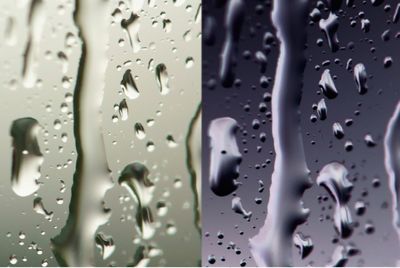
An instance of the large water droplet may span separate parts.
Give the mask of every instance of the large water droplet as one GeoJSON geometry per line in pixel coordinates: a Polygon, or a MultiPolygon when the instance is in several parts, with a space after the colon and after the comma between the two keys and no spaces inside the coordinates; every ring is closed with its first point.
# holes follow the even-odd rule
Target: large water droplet
{"type": "Polygon", "coordinates": [[[26,117],[28,118],[20,118],[12,122],[10,133],[13,139],[13,157],[11,181],[13,191],[18,195],[24,197],[32,194],[39,189],[39,184],[38,180],[41,175],[40,170],[44,159],[40,150],[37,138],[38,134],[41,129],[36,119],[26,117]]]}
{"type": "Polygon", "coordinates": [[[242,159],[238,147],[235,136],[238,126],[236,120],[228,117],[224,117],[222,118],[214,119],[210,124],[208,131],[208,135],[210,138],[211,147],[210,170],[210,175],[209,180],[211,189],[216,195],[223,196],[227,195],[236,190],[238,186],[236,180],[239,175],[239,165],[242,159]]]}

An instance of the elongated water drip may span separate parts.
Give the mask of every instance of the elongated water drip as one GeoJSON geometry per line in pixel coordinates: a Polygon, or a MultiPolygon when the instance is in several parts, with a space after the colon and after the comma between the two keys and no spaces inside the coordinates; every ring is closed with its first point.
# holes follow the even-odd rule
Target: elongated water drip
{"type": "Polygon", "coordinates": [[[234,65],[236,60],[235,58],[238,50],[237,45],[239,41],[242,25],[244,20],[244,16],[245,4],[243,0],[230,0],[227,8],[225,20],[226,35],[221,55],[221,59],[219,75],[221,80],[222,85],[225,87],[232,87],[235,78],[234,65]]]}
{"type": "Polygon", "coordinates": [[[358,63],[354,68],[354,79],[356,83],[358,90],[359,94],[363,95],[364,94],[366,93],[368,89],[367,82],[367,74],[365,66],[363,63],[358,63]]]}
{"type": "Polygon", "coordinates": [[[22,73],[23,77],[23,82],[24,86],[28,88],[32,88],[36,82],[37,78],[37,67],[38,63],[39,49],[40,41],[44,27],[45,21],[45,12],[44,14],[45,6],[42,0],[32,0],[28,18],[29,34],[24,54],[23,67],[22,73]]]}
{"type": "Polygon", "coordinates": [[[337,32],[339,27],[338,16],[335,14],[331,12],[328,17],[328,18],[320,20],[319,25],[320,29],[324,32],[328,41],[328,44],[332,52],[336,52],[339,48],[339,41],[337,36],[337,32]]]}
{"type": "Polygon", "coordinates": [[[77,157],[76,169],[74,175],[68,218],[66,224],[59,235],[52,239],[52,246],[54,254],[59,264],[63,266],[94,266],[95,237],[98,227],[106,223],[110,216],[110,210],[103,207],[105,194],[113,185],[110,175],[110,171],[107,164],[101,128],[101,118],[100,109],[102,104],[105,84],[104,79],[107,67],[107,55],[109,16],[111,12],[109,8],[110,1],[98,0],[76,0],[74,18],[82,43],[82,49],[74,95],[74,131],[76,143],[77,157]]]}
{"type": "Polygon", "coordinates": [[[201,212],[200,208],[201,200],[201,146],[199,141],[201,140],[201,109],[201,104],[199,104],[193,117],[189,124],[189,128],[185,143],[186,147],[186,164],[190,177],[191,188],[193,193],[194,199],[194,215],[195,213],[194,222],[197,229],[201,234],[201,212]]]}
{"type": "Polygon", "coordinates": [[[121,22],[121,27],[122,27],[124,32],[125,32],[134,53],[138,52],[141,48],[141,43],[138,35],[140,26],[139,16],[131,12],[131,16],[127,19],[123,19],[121,22]]]}
{"type": "Polygon", "coordinates": [[[161,95],[165,95],[169,93],[170,90],[169,85],[169,78],[165,64],[161,63],[157,65],[155,71],[156,75],[156,79],[158,86],[160,90],[161,95]]]}
{"type": "Polygon", "coordinates": [[[400,147],[400,102],[398,102],[394,112],[388,123],[385,135],[384,142],[385,167],[388,175],[388,183],[392,198],[392,211],[393,217],[392,222],[395,229],[398,235],[398,239],[400,240],[400,194],[399,196],[400,188],[400,153],[399,155],[400,147]]]}
{"type": "Polygon", "coordinates": [[[258,266],[290,266],[292,262],[292,238],[296,227],[307,219],[309,211],[303,208],[302,195],[305,189],[311,186],[308,169],[305,159],[300,123],[299,105],[302,93],[303,79],[303,74],[306,62],[303,50],[306,42],[306,30],[308,11],[308,0],[273,0],[272,20],[277,32],[277,36],[280,41],[280,54],[278,59],[272,98],[272,132],[276,156],[274,170],[272,174],[267,216],[264,225],[254,237],[250,239],[250,248],[255,261],[258,266]]]}

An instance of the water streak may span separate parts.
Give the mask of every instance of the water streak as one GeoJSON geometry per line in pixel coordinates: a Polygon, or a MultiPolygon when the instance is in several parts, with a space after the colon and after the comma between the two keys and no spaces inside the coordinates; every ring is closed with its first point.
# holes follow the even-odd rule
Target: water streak
{"type": "Polygon", "coordinates": [[[400,177],[400,153],[399,155],[400,147],[400,102],[398,102],[394,112],[389,121],[387,127],[384,140],[384,153],[385,165],[386,171],[388,175],[388,185],[391,193],[392,201],[392,214],[393,216],[392,223],[396,232],[400,241],[400,177]]]}
{"type": "Polygon", "coordinates": [[[230,0],[227,8],[225,20],[226,35],[221,56],[220,72],[219,74],[223,87],[231,87],[233,84],[235,78],[234,69],[237,53],[238,48],[237,47],[239,41],[242,25],[244,21],[244,15],[245,5],[244,1],[240,0],[230,0]]]}
{"type": "Polygon", "coordinates": [[[22,73],[23,77],[23,85],[28,88],[32,88],[36,82],[37,78],[37,71],[39,56],[40,48],[39,50],[40,41],[43,31],[45,23],[46,16],[44,11],[45,7],[43,0],[32,0],[29,12],[28,19],[28,40],[25,48],[22,73]]]}
{"type": "Polygon", "coordinates": [[[95,238],[96,232],[99,227],[107,222],[110,216],[110,210],[104,207],[104,194],[113,186],[106,158],[101,126],[101,118],[100,109],[103,99],[105,84],[104,79],[107,67],[107,49],[109,37],[109,23],[108,18],[111,12],[109,7],[110,1],[98,0],[76,0],[74,15],[74,20],[79,32],[82,43],[82,52],[79,64],[74,96],[74,130],[77,153],[76,167],[74,175],[69,208],[69,213],[66,224],[59,235],[52,239],[52,249],[60,266],[94,266],[95,238]]]}
{"type": "Polygon", "coordinates": [[[272,98],[272,132],[276,156],[274,170],[272,174],[267,216],[264,225],[255,236],[250,239],[250,248],[255,261],[258,266],[292,266],[292,237],[297,226],[306,221],[309,213],[308,209],[303,208],[302,196],[305,189],[311,186],[308,167],[306,163],[300,126],[300,116],[299,107],[302,94],[303,78],[306,60],[303,52],[306,42],[306,29],[309,5],[307,0],[273,0],[272,20],[277,32],[277,36],[280,41],[280,54],[278,59],[272,98]]]}
{"type": "Polygon", "coordinates": [[[188,133],[186,137],[185,143],[186,147],[186,164],[190,177],[191,188],[194,196],[194,205],[193,205],[195,212],[194,222],[197,229],[201,234],[201,212],[200,208],[201,200],[201,144],[201,126],[202,119],[201,121],[201,104],[199,104],[197,108],[194,116],[190,122],[189,127],[188,133]]]}

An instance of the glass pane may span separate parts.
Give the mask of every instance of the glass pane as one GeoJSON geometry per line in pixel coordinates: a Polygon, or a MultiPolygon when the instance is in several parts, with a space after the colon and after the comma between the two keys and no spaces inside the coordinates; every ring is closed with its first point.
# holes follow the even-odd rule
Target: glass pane
{"type": "Polygon", "coordinates": [[[0,266],[55,266],[59,265],[80,266],[135,266],[139,265],[160,266],[198,266],[200,259],[200,233],[199,184],[201,116],[200,111],[200,71],[201,5],[199,0],[160,1],[68,0],[5,0],[0,2],[1,64],[0,80],[3,90],[0,100],[2,130],[0,136],[2,180],[0,186],[1,234],[0,266]]]}
{"type": "Polygon", "coordinates": [[[397,263],[399,250],[398,223],[392,223],[398,216],[398,121],[396,106],[399,100],[399,67],[397,54],[399,6],[397,1],[252,1],[236,0],[224,1],[204,0],[203,43],[203,108],[204,112],[203,145],[203,243],[202,260],[204,265],[225,266],[326,266],[338,265],[359,266],[392,266],[397,263]],[[309,209],[309,217],[302,207],[309,209]]]}

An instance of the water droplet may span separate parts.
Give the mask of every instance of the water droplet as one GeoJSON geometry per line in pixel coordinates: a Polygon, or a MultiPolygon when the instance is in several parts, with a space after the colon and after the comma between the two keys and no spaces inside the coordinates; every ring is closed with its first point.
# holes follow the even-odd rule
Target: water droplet
{"type": "Polygon", "coordinates": [[[139,31],[140,27],[139,16],[133,13],[131,13],[130,17],[127,19],[122,19],[121,22],[121,26],[124,32],[125,32],[134,53],[136,53],[140,51],[141,47],[141,42],[139,36],[139,31]]]}
{"type": "Polygon", "coordinates": [[[339,41],[337,36],[337,32],[339,27],[338,16],[335,14],[331,12],[328,17],[327,19],[321,19],[319,22],[319,26],[321,29],[325,34],[328,41],[328,44],[332,52],[336,52],[339,48],[339,41]]]}
{"type": "Polygon", "coordinates": [[[118,181],[120,185],[126,188],[130,192],[131,196],[135,198],[138,204],[137,215],[136,213],[137,224],[141,234],[142,238],[146,240],[152,238],[155,233],[155,230],[152,213],[148,206],[153,198],[154,186],[153,182],[150,181],[148,177],[149,172],[146,166],[140,163],[136,162],[126,166],[122,171],[118,181]]]}
{"type": "Polygon", "coordinates": [[[95,238],[96,246],[100,249],[100,253],[103,259],[104,260],[110,257],[113,253],[115,249],[115,247],[113,239],[111,236],[107,236],[101,232],[97,234],[95,238]]]}
{"type": "Polygon", "coordinates": [[[121,81],[121,87],[126,96],[130,99],[134,99],[138,98],[140,94],[135,82],[132,76],[131,71],[130,69],[126,70],[121,81]]]}
{"type": "Polygon", "coordinates": [[[119,112],[121,119],[121,120],[126,121],[128,118],[128,106],[126,100],[127,99],[124,99],[120,102],[119,107],[119,112]]]}
{"type": "Polygon", "coordinates": [[[337,97],[338,93],[338,92],[331,76],[330,71],[329,69],[326,69],[322,74],[321,78],[319,82],[319,85],[324,95],[329,99],[333,99],[337,97]]]}
{"type": "Polygon", "coordinates": [[[141,140],[143,140],[146,136],[146,134],[144,128],[141,123],[136,123],[134,128],[135,128],[136,137],[141,140]]]}
{"type": "Polygon", "coordinates": [[[327,117],[327,107],[324,99],[321,99],[318,103],[317,109],[317,113],[320,119],[321,120],[325,120],[327,117]]]}
{"type": "Polygon", "coordinates": [[[370,27],[371,25],[370,20],[363,18],[365,19],[361,19],[361,29],[366,33],[368,33],[370,31],[370,27]]]}
{"type": "Polygon", "coordinates": [[[366,136],[365,134],[364,140],[366,144],[368,147],[372,147],[376,146],[376,143],[373,138],[371,134],[367,134],[366,136]]]}
{"type": "Polygon", "coordinates": [[[320,172],[317,181],[318,185],[323,186],[329,193],[333,197],[336,204],[334,215],[334,221],[335,227],[338,232],[342,238],[348,238],[352,233],[353,229],[352,224],[352,220],[350,211],[347,205],[353,186],[351,182],[347,179],[348,172],[345,166],[337,162],[333,162],[324,166],[320,172]]]}
{"type": "Polygon", "coordinates": [[[209,255],[208,258],[208,263],[211,264],[215,264],[216,260],[215,256],[213,255],[209,255]]]}
{"type": "Polygon", "coordinates": [[[346,264],[348,260],[347,251],[345,247],[341,245],[338,245],[334,250],[330,263],[329,263],[325,266],[330,267],[344,267],[346,264]]]}
{"type": "Polygon", "coordinates": [[[355,210],[357,215],[360,216],[364,215],[365,211],[366,211],[366,207],[364,202],[362,201],[357,201],[354,206],[355,210]]]}
{"type": "Polygon", "coordinates": [[[186,57],[185,63],[185,67],[188,68],[188,69],[193,67],[194,63],[194,59],[192,57],[188,57],[187,59],[186,57]]]}
{"type": "Polygon", "coordinates": [[[338,139],[342,139],[344,136],[344,131],[340,123],[337,122],[333,124],[332,129],[333,127],[333,132],[334,136],[338,139]]]}
{"type": "Polygon", "coordinates": [[[238,126],[236,120],[228,117],[215,119],[209,124],[208,135],[211,141],[210,175],[209,180],[211,189],[216,195],[223,196],[230,194],[237,189],[237,184],[236,179],[239,175],[239,165],[242,159],[238,147],[235,136],[238,126]]]}
{"type": "Polygon", "coordinates": [[[11,183],[13,191],[18,195],[24,197],[32,194],[39,189],[39,185],[38,180],[41,175],[40,171],[43,161],[43,157],[38,144],[37,136],[41,128],[36,120],[32,118],[19,118],[21,119],[14,120],[11,126],[10,133],[13,139],[13,157],[11,183]]]}
{"type": "Polygon", "coordinates": [[[167,137],[166,138],[168,147],[173,148],[177,147],[178,145],[175,141],[172,135],[167,135],[167,137]]]}
{"type": "Polygon", "coordinates": [[[169,85],[169,77],[168,75],[166,66],[162,63],[156,66],[156,71],[155,69],[156,75],[156,80],[160,90],[161,95],[165,95],[169,93],[170,90],[169,85]]]}
{"type": "Polygon", "coordinates": [[[368,89],[367,82],[367,73],[364,64],[360,63],[358,63],[354,68],[354,77],[358,90],[359,94],[362,95],[366,93],[368,89]]]}
{"type": "Polygon", "coordinates": [[[18,260],[16,256],[16,254],[15,256],[14,254],[10,256],[9,259],[10,264],[14,265],[17,264],[18,260]]]}
{"type": "Polygon", "coordinates": [[[234,197],[232,200],[232,210],[236,213],[243,215],[244,216],[242,217],[248,221],[252,220],[251,219],[252,213],[251,211],[246,211],[243,207],[242,203],[241,202],[241,198],[237,197],[234,197]]]}
{"type": "Polygon", "coordinates": [[[38,197],[34,199],[33,204],[33,210],[37,213],[45,216],[45,217],[48,221],[52,221],[53,216],[53,212],[50,212],[46,210],[42,201],[42,198],[38,197]]]}
{"type": "Polygon", "coordinates": [[[302,259],[306,258],[312,251],[314,246],[310,236],[304,236],[301,232],[297,232],[294,236],[293,239],[294,245],[299,249],[299,253],[302,259]]]}

